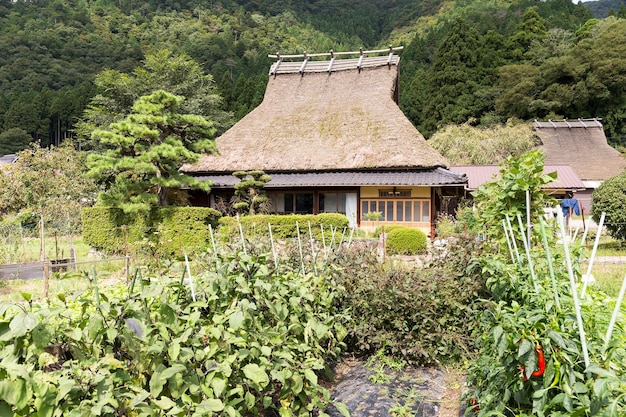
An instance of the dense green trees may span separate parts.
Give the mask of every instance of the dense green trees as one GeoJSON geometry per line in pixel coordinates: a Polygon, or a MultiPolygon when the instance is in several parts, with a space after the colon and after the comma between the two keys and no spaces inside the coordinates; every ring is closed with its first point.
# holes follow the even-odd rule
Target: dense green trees
{"type": "Polygon", "coordinates": [[[478,165],[501,164],[505,162],[508,157],[518,157],[536,146],[538,141],[528,123],[517,123],[509,123],[492,127],[475,127],[468,124],[456,125],[449,125],[435,133],[429,142],[432,146],[448,159],[451,165],[478,165]]]}
{"type": "Polygon", "coordinates": [[[77,136],[85,147],[87,132],[125,115],[138,97],[159,88],[187,97],[186,104],[197,109],[184,112],[209,115],[220,130],[230,123],[223,110],[239,119],[262,101],[270,63],[267,53],[293,53],[306,51],[346,50],[404,44],[400,85],[401,107],[414,124],[428,136],[441,126],[468,122],[483,125],[504,122],[512,117],[524,119],[551,117],[602,117],[612,141],[619,142],[625,135],[624,98],[619,74],[624,65],[623,36],[625,22],[617,9],[610,19],[594,19],[586,6],[565,0],[509,0],[498,2],[471,0],[451,4],[436,0],[413,1],[407,0],[318,0],[314,2],[221,0],[202,2],[195,0],[154,0],[142,4],[129,1],[46,0],[35,2],[3,2],[0,6],[0,47],[4,53],[0,66],[0,133],[19,127],[44,146],[77,136]],[[177,67],[181,73],[167,72],[169,67],[177,67]],[[86,116],[77,122],[90,102],[86,116]],[[110,104],[111,114],[101,111],[110,104]],[[204,105],[197,100],[206,94],[204,105]]]}
{"type": "Polygon", "coordinates": [[[230,126],[231,118],[229,114],[222,110],[222,100],[217,91],[212,76],[205,74],[201,66],[184,54],[174,55],[170,50],[160,50],[146,56],[145,60],[131,73],[124,73],[113,69],[106,70],[96,76],[95,81],[98,92],[91,100],[84,114],[74,127],[84,149],[102,149],[102,144],[97,141],[98,137],[92,137],[93,129],[105,129],[112,123],[120,120],[131,113],[132,105],[142,96],[148,95],[157,90],[161,90],[186,98],[180,104],[180,112],[208,117],[221,131],[230,126]]]}

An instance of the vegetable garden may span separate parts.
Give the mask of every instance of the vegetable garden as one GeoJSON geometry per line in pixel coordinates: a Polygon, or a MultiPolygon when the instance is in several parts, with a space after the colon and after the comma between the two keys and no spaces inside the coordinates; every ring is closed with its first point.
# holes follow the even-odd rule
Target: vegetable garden
{"type": "Polygon", "coordinates": [[[457,227],[465,233],[455,233],[444,248],[434,249],[425,268],[380,261],[375,248],[348,233],[320,231],[319,237],[303,227],[275,239],[249,217],[245,222],[227,221],[224,241],[212,239],[206,251],[181,260],[161,259],[159,264],[137,267],[127,282],[104,286],[98,273],[84,274],[89,288],[39,302],[30,294],[22,293],[23,302],[0,304],[0,416],[40,416],[327,416],[333,408],[347,416],[346,406],[333,401],[327,387],[333,376],[333,367],[345,353],[360,357],[384,355],[409,365],[467,364],[466,416],[617,416],[626,414],[625,346],[621,294],[617,301],[589,286],[582,295],[580,263],[587,251],[578,243],[558,240],[564,234],[558,223],[541,221],[542,207],[550,200],[541,193],[540,185],[548,180],[533,154],[509,161],[499,180],[481,190],[476,197],[476,211],[466,207],[459,212],[457,227]]]}

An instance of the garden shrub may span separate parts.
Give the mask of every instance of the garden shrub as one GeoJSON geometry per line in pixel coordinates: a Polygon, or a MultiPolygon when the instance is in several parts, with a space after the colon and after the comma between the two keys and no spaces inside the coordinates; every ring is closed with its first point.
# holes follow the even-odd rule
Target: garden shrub
{"type": "Polygon", "coordinates": [[[334,260],[337,265],[335,279],[346,288],[343,297],[343,304],[354,320],[347,339],[348,351],[356,356],[371,355],[382,349],[385,354],[415,365],[425,365],[441,363],[457,363],[472,356],[477,348],[473,333],[479,326],[478,318],[484,309],[484,299],[487,295],[484,280],[480,277],[479,270],[471,267],[473,253],[480,253],[482,244],[470,236],[464,236],[450,244],[448,250],[449,261],[442,261],[427,268],[413,268],[391,269],[385,264],[378,263],[375,248],[371,250],[353,250],[342,253],[334,260]]]}
{"type": "Polygon", "coordinates": [[[626,211],[624,207],[626,203],[626,172],[615,177],[605,180],[599,187],[593,191],[591,208],[593,215],[593,220],[598,224],[603,211],[606,213],[605,221],[604,225],[612,237],[617,240],[626,241],[626,211]]]}
{"type": "Polygon", "coordinates": [[[410,255],[424,253],[427,247],[427,238],[425,233],[418,229],[403,227],[396,227],[387,234],[386,242],[385,243],[387,252],[390,254],[397,254],[410,255]]]}
{"type": "Polygon", "coordinates": [[[83,240],[91,246],[107,253],[124,253],[127,246],[140,245],[150,242],[159,254],[169,256],[176,254],[181,254],[181,250],[191,254],[204,250],[210,241],[209,228],[210,223],[215,228],[221,214],[214,209],[203,207],[164,207],[153,210],[148,216],[124,213],[121,209],[108,207],[91,207],[82,210],[83,233],[83,240]]]}
{"type": "Polygon", "coordinates": [[[213,209],[204,207],[164,207],[157,210],[158,235],[160,251],[162,254],[169,255],[186,253],[189,254],[204,251],[210,243],[210,234],[209,225],[215,229],[221,214],[217,211],[213,209]]]}

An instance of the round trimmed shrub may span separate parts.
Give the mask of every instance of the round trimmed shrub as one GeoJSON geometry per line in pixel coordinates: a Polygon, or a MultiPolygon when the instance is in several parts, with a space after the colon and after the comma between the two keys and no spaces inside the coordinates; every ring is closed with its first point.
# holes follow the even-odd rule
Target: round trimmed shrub
{"type": "Polygon", "coordinates": [[[427,238],[425,233],[418,229],[403,227],[397,227],[389,232],[386,239],[386,250],[391,254],[401,254],[410,255],[424,253],[427,247],[427,238]]]}

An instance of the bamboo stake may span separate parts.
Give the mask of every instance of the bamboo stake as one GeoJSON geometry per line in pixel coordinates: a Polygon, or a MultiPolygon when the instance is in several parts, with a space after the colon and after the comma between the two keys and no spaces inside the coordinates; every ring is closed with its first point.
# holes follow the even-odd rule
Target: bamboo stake
{"type": "Polygon", "coordinates": [[[247,254],[245,243],[245,240],[243,231],[241,223],[239,220],[239,217],[237,216],[238,223],[240,234],[241,241],[244,255],[248,255],[247,254]]]}
{"type": "Polygon", "coordinates": [[[272,232],[271,225],[272,224],[268,223],[268,227],[270,236],[271,246],[273,256],[275,267],[275,269],[278,269],[278,260],[276,251],[272,232]]]}
{"type": "Polygon", "coordinates": [[[328,260],[327,259],[327,246],[325,241],[324,230],[323,224],[320,224],[322,240],[324,252],[324,261],[328,260]]]}
{"type": "Polygon", "coordinates": [[[305,272],[303,256],[303,252],[301,239],[299,225],[297,220],[296,222],[297,234],[299,250],[300,258],[303,277],[305,276],[305,272]]]}
{"type": "Polygon", "coordinates": [[[590,363],[585,333],[583,325],[581,310],[576,288],[576,284],[568,243],[565,237],[565,228],[563,216],[561,211],[557,211],[557,216],[561,233],[564,249],[572,296],[576,314],[579,333],[585,364],[585,368],[588,368],[590,363]]]}
{"type": "Polygon", "coordinates": [[[519,224],[525,251],[526,253],[529,269],[534,288],[536,292],[539,292],[539,288],[537,282],[535,274],[529,246],[528,242],[529,238],[528,239],[524,231],[522,219],[521,215],[518,214],[517,217],[519,224]]]}
{"type": "Polygon", "coordinates": [[[594,244],[589,262],[587,273],[583,277],[583,287],[581,293],[581,299],[584,299],[586,293],[586,289],[588,284],[592,277],[591,273],[596,254],[596,253],[600,238],[604,222],[606,213],[602,212],[594,244]]]}
{"type": "Polygon", "coordinates": [[[331,232],[330,252],[331,251],[333,251],[335,242],[336,231],[336,227],[330,226],[332,234],[331,232]]]}
{"type": "Polygon", "coordinates": [[[349,249],[350,248],[353,237],[354,232],[355,228],[353,227],[351,227],[351,230],[349,238],[347,245],[347,249],[349,249]]]}
{"type": "Polygon", "coordinates": [[[192,275],[191,275],[189,262],[187,254],[185,253],[184,255],[185,259],[186,271],[187,271],[189,286],[191,291],[192,299],[195,303],[196,299],[195,292],[194,288],[192,275]]]}
{"type": "Polygon", "coordinates": [[[580,228],[580,227],[581,226],[577,225],[575,230],[574,231],[572,239],[572,242],[576,242],[575,241],[578,235],[580,228]]]}
{"type": "Polygon", "coordinates": [[[540,220],[539,223],[543,241],[545,251],[547,259],[549,271],[551,279],[553,290],[555,296],[555,300],[558,311],[561,311],[560,300],[556,281],[554,271],[550,249],[548,244],[547,235],[544,224],[543,220],[540,220]]]}
{"type": "Polygon", "coordinates": [[[212,226],[213,225],[209,224],[209,229],[211,241],[212,242],[213,254],[215,258],[216,267],[216,271],[219,270],[219,262],[215,240],[213,231],[212,226]]]}
{"type": "Polygon", "coordinates": [[[516,261],[515,257],[509,236],[508,230],[506,224],[506,220],[502,219],[503,230],[504,230],[505,235],[512,262],[516,261]]]}
{"type": "Polygon", "coordinates": [[[531,205],[530,190],[526,190],[526,206],[527,228],[527,236],[528,240],[527,244],[529,249],[532,248],[532,234],[531,213],[531,205]]]}
{"type": "MultiPolygon", "coordinates": [[[[589,223],[585,223],[584,225],[582,238],[581,239],[581,246],[586,246],[586,240],[589,229],[589,223]]],[[[584,221],[584,214],[583,216],[583,223],[584,221]]]]}
{"type": "Polygon", "coordinates": [[[339,249],[343,243],[345,237],[346,227],[344,227],[342,233],[341,237],[338,247],[339,249]]]}
{"type": "Polygon", "coordinates": [[[314,273],[317,277],[318,271],[317,273],[316,260],[316,255],[314,245],[314,241],[312,231],[311,223],[312,222],[308,221],[308,227],[310,239],[311,251],[314,273]]]}
{"type": "Polygon", "coordinates": [[[513,231],[512,225],[508,214],[505,215],[505,216],[508,228],[510,232],[511,238],[515,253],[518,264],[521,268],[522,265],[518,247],[515,238],[513,231]]]}
{"type": "Polygon", "coordinates": [[[620,310],[624,295],[626,291],[626,276],[625,274],[623,281],[616,303],[605,337],[605,342],[603,348],[603,353],[607,350],[612,334],[615,323],[620,310]]]}

